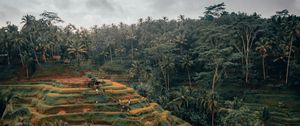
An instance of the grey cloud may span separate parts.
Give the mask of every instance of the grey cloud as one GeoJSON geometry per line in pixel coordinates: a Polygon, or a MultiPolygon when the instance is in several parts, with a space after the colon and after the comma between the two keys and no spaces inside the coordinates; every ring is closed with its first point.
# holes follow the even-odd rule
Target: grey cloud
{"type": "Polygon", "coordinates": [[[13,16],[15,14],[21,14],[21,11],[17,8],[10,5],[8,5],[2,4],[4,5],[0,5],[0,12],[4,13],[4,16],[13,16]]]}
{"type": "Polygon", "coordinates": [[[289,1],[285,0],[274,0],[271,2],[275,4],[273,5],[278,5],[276,6],[281,7],[292,8],[295,4],[297,0],[287,0],[289,1]]]}
{"type": "Polygon", "coordinates": [[[6,16],[5,12],[1,11],[0,12],[0,19],[4,19],[6,16]]]}
{"type": "Polygon", "coordinates": [[[115,10],[113,5],[107,0],[88,0],[86,3],[87,9],[99,9],[109,11],[113,11],[115,10]]]}
{"type": "Polygon", "coordinates": [[[151,7],[153,10],[162,11],[167,11],[174,7],[179,1],[177,0],[173,1],[175,0],[152,0],[154,1],[150,1],[152,2],[151,7]]]}
{"type": "Polygon", "coordinates": [[[11,21],[13,23],[17,22],[18,19],[14,17],[16,16],[20,16],[22,14],[20,10],[17,8],[7,4],[0,4],[0,27],[2,24],[6,24],[7,21],[11,21]]]}
{"type": "Polygon", "coordinates": [[[260,14],[264,17],[270,17],[270,16],[275,14],[276,12],[277,11],[285,9],[291,10],[289,11],[297,13],[293,13],[299,15],[300,13],[294,10],[300,9],[299,8],[299,6],[294,6],[297,1],[300,1],[298,0],[250,0],[224,0],[224,1],[227,6],[226,8],[230,11],[235,11],[235,12],[239,11],[249,13],[258,12],[256,13],[260,14]]]}
{"type": "Polygon", "coordinates": [[[70,8],[72,3],[71,2],[70,0],[54,0],[54,3],[57,8],[60,9],[64,10],[65,9],[69,9],[70,8]]]}
{"type": "Polygon", "coordinates": [[[207,2],[207,0],[151,0],[153,1],[149,1],[149,6],[148,4],[149,11],[148,15],[143,16],[150,16],[156,19],[158,18],[162,18],[164,16],[168,17],[170,19],[177,19],[179,15],[184,15],[187,17],[194,18],[198,18],[202,13],[203,8],[208,5],[207,2]]]}
{"type": "Polygon", "coordinates": [[[21,18],[26,14],[30,14],[37,16],[45,10],[55,12],[67,23],[71,23],[78,26],[91,27],[89,26],[98,25],[116,23],[122,22],[127,23],[136,23],[138,18],[143,18],[150,16],[156,19],[166,16],[170,19],[176,19],[181,14],[191,18],[198,18],[198,16],[202,16],[204,11],[204,7],[218,3],[225,2],[227,11],[231,12],[233,11],[237,12],[239,11],[249,13],[257,12],[264,17],[268,17],[274,14],[277,10],[288,9],[293,14],[300,15],[300,0],[25,0],[0,0],[0,27],[5,25],[5,21],[12,21],[15,25],[20,25],[21,18]]]}
{"type": "Polygon", "coordinates": [[[190,9],[199,9],[199,6],[200,8],[202,4],[200,3],[206,3],[206,1],[200,0],[153,0],[152,7],[153,9],[160,10],[171,11],[175,11],[179,9],[179,10],[190,9]]]}

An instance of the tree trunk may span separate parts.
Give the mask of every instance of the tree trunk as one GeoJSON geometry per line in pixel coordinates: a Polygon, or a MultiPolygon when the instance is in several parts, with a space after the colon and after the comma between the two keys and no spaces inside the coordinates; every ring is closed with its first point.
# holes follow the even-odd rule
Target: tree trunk
{"type": "Polygon", "coordinates": [[[34,54],[36,63],[39,64],[38,58],[37,55],[36,50],[34,50],[34,54]]]}
{"type": "MultiPolygon", "coordinates": [[[[219,64],[216,64],[214,72],[212,86],[212,91],[211,89],[212,93],[213,103],[214,105],[214,95],[216,83],[218,80],[218,74],[219,64]]],[[[212,113],[211,120],[212,118],[211,123],[211,125],[214,126],[214,122],[215,118],[214,114],[215,112],[214,107],[212,107],[212,113]]]]}
{"type": "Polygon", "coordinates": [[[55,50],[54,45],[52,45],[52,58],[54,56],[55,50]]]}
{"type": "Polygon", "coordinates": [[[132,53],[131,51],[132,55],[131,53],[132,56],[131,57],[133,62],[134,57],[134,53],[133,44],[133,40],[131,43],[131,49],[132,53]]]}
{"type": "Polygon", "coordinates": [[[245,59],[245,64],[246,70],[245,73],[246,71],[245,76],[245,83],[248,84],[249,82],[249,54],[248,49],[247,47],[245,59]]]}
{"type": "Polygon", "coordinates": [[[167,89],[168,85],[167,80],[167,75],[165,73],[164,77],[165,83],[166,87],[165,85],[167,91],[168,87],[167,89]]]}
{"type": "Polygon", "coordinates": [[[188,68],[186,68],[188,75],[189,83],[190,89],[192,87],[191,80],[190,72],[188,68]]]}
{"type": "Polygon", "coordinates": [[[214,108],[212,108],[212,112],[211,121],[211,125],[214,126],[215,126],[214,122],[215,118],[214,114],[215,112],[214,113],[214,108]]]}
{"type": "Polygon", "coordinates": [[[215,90],[215,86],[218,79],[218,69],[219,65],[217,64],[215,67],[214,75],[213,76],[212,88],[212,92],[213,94],[215,90]]]}
{"type": "Polygon", "coordinates": [[[80,67],[80,65],[79,54],[77,52],[76,55],[75,54],[77,61],[78,67],[80,67]]]}
{"type": "Polygon", "coordinates": [[[167,78],[168,90],[170,89],[170,76],[171,75],[167,74],[167,78]]]}
{"type": "Polygon", "coordinates": [[[264,81],[266,78],[265,65],[265,59],[266,58],[262,57],[262,61],[263,73],[264,81]]]}
{"type": "Polygon", "coordinates": [[[7,62],[9,66],[10,64],[10,57],[8,51],[7,52],[7,62]]]}
{"type": "Polygon", "coordinates": [[[105,57],[107,56],[103,56],[104,64],[106,63],[106,58],[105,57]]]}
{"type": "Polygon", "coordinates": [[[18,48],[20,59],[22,66],[23,67],[24,67],[24,63],[23,58],[21,54],[21,50],[19,46],[18,48]]]}
{"type": "Polygon", "coordinates": [[[138,83],[141,84],[141,79],[142,78],[138,77],[138,83]]]}
{"type": "Polygon", "coordinates": [[[166,91],[168,89],[167,76],[167,74],[163,72],[164,79],[166,91]]]}
{"type": "Polygon", "coordinates": [[[20,55],[20,60],[23,68],[25,66],[24,63],[23,57],[22,56],[20,52],[19,57],[20,55]]]}
{"type": "Polygon", "coordinates": [[[26,67],[26,75],[27,79],[29,79],[29,75],[28,64],[26,67]]]}
{"type": "Polygon", "coordinates": [[[290,64],[290,60],[292,49],[293,43],[293,39],[291,38],[289,50],[288,60],[287,64],[286,73],[286,77],[285,84],[288,84],[289,68],[290,64]]]}
{"type": "Polygon", "coordinates": [[[111,46],[109,46],[110,52],[110,57],[111,63],[113,59],[112,58],[112,51],[111,46]]]}
{"type": "MultiPolygon", "coordinates": [[[[38,57],[37,56],[36,49],[34,49],[34,54],[36,63],[39,64],[38,57]]],[[[29,38],[30,36],[30,42],[33,43],[34,43],[32,39],[32,36],[30,34],[29,38]]]]}
{"type": "Polygon", "coordinates": [[[43,62],[46,62],[46,51],[47,50],[43,49],[43,53],[42,56],[43,62]]]}

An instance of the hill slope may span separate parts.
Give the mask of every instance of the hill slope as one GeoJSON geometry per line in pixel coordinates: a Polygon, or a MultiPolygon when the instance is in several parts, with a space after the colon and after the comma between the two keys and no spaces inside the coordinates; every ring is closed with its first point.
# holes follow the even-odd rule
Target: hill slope
{"type": "Polygon", "coordinates": [[[105,80],[105,82],[98,92],[96,90],[87,87],[88,79],[81,77],[49,79],[49,77],[45,80],[38,80],[1,85],[1,92],[10,92],[20,98],[16,99],[13,99],[10,105],[12,109],[9,111],[8,106],[6,111],[11,113],[17,110],[28,110],[29,113],[19,113],[18,116],[11,116],[14,114],[5,114],[7,115],[4,119],[4,123],[11,124],[14,122],[17,125],[25,124],[36,125],[44,125],[65,124],[77,126],[78,125],[112,125],[119,125],[138,126],[145,125],[150,126],[163,125],[174,126],[178,125],[185,126],[183,125],[189,126],[189,124],[165,111],[156,103],[151,103],[145,98],[139,95],[132,89],[120,83],[109,81],[111,80],[105,80]]]}

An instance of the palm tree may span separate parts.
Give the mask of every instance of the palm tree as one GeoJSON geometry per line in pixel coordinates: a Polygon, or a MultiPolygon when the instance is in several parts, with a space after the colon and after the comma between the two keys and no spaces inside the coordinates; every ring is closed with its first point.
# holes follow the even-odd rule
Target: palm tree
{"type": "Polygon", "coordinates": [[[217,104],[218,104],[216,99],[216,95],[214,91],[212,91],[212,92],[208,94],[207,105],[208,108],[211,113],[211,125],[213,126],[215,125],[214,120],[215,122],[215,113],[217,110],[217,104]]]}
{"type": "Polygon", "coordinates": [[[141,25],[143,24],[143,18],[139,18],[138,20],[138,24],[141,25]]]}
{"type": "Polygon", "coordinates": [[[285,82],[286,84],[288,83],[289,69],[291,57],[293,45],[293,41],[297,38],[296,37],[300,35],[300,29],[299,31],[300,27],[300,23],[298,24],[291,30],[290,35],[290,41],[288,47],[289,47],[288,58],[286,72],[286,78],[285,82]]]}
{"type": "Polygon", "coordinates": [[[33,60],[29,53],[25,51],[23,52],[21,52],[20,55],[21,62],[23,63],[23,67],[25,67],[26,71],[26,76],[28,80],[29,78],[29,66],[30,64],[33,60]]]}
{"type": "MultiPolygon", "coordinates": [[[[18,52],[20,57],[21,57],[22,50],[21,49],[24,45],[25,47],[26,42],[22,39],[25,39],[20,36],[17,36],[16,41],[14,41],[14,43],[12,45],[13,48],[18,52]]],[[[20,60],[22,65],[23,66],[24,66],[24,62],[21,61],[23,60],[20,60]]]]}
{"type": "Polygon", "coordinates": [[[31,28],[35,21],[35,17],[31,15],[27,15],[23,16],[21,20],[22,20],[21,23],[24,23],[23,29],[30,28],[31,28]]]}
{"type": "Polygon", "coordinates": [[[170,75],[173,70],[174,70],[175,66],[174,60],[173,57],[164,55],[159,63],[160,68],[164,78],[165,84],[167,86],[165,86],[168,91],[170,87],[170,75]]]}
{"type": "Polygon", "coordinates": [[[39,31],[39,35],[38,39],[39,43],[39,47],[42,51],[42,58],[43,62],[46,62],[47,60],[46,54],[47,50],[50,50],[52,52],[52,56],[53,56],[53,52],[54,48],[56,42],[54,41],[58,41],[58,37],[56,33],[57,29],[56,27],[51,25],[47,25],[48,21],[40,20],[39,19],[40,25],[41,26],[39,26],[41,30],[39,31]]]}
{"type": "Polygon", "coordinates": [[[134,34],[134,28],[132,25],[131,27],[127,32],[127,34],[126,39],[130,42],[132,43],[130,43],[131,47],[131,56],[133,62],[134,56],[134,49],[133,44],[136,40],[136,36],[134,34]]]}
{"type": "Polygon", "coordinates": [[[21,30],[21,31],[26,39],[25,40],[28,44],[30,48],[32,48],[34,55],[36,63],[39,64],[38,56],[37,55],[38,45],[37,40],[38,36],[37,25],[39,25],[39,24],[36,20],[34,16],[30,15],[26,15],[22,17],[22,22],[20,23],[24,24],[21,30]]]}
{"type": "Polygon", "coordinates": [[[178,20],[182,22],[185,21],[185,16],[183,15],[179,15],[178,18],[178,20]]]}
{"type": "Polygon", "coordinates": [[[106,38],[105,42],[106,40],[106,45],[109,49],[110,61],[112,62],[113,59],[112,52],[113,54],[112,50],[113,52],[112,48],[114,47],[112,47],[116,42],[115,38],[111,37],[113,36],[110,36],[106,37],[106,38]]]}
{"type": "Polygon", "coordinates": [[[120,57],[121,61],[123,61],[123,57],[121,56],[123,56],[125,52],[125,48],[123,47],[119,47],[121,48],[116,48],[115,50],[115,54],[120,57]]]}
{"type": "Polygon", "coordinates": [[[181,64],[184,69],[186,69],[188,75],[189,85],[191,89],[191,80],[190,69],[189,71],[190,68],[193,64],[193,62],[189,56],[184,56],[181,61],[182,64],[181,64]]]}
{"type": "Polygon", "coordinates": [[[182,26],[180,29],[182,32],[181,32],[176,36],[175,40],[176,44],[178,44],[180,48],[180,53],[182,56],[183,52],[183,48],[186,44],[187,39],[185,38],[185,34],[183,33],[182,26]]]}
{"type": "Polygon", "coordinates": [[[11,22],[7,22],[7,27],[4,27],[3,37],[2,39],[2,43],[3,45],[1,46],[4,46],[4,50],[6,50],[7,57],[7,61],[8,65],[11,64],[11,60],[13,55],[12,55],[15,50],[14,49],[16,48],[13,48],[13,42],[14,44],[17,40],[18,34],[19,36],[18,27],[16,26],[9,23],[11,22]]]}
{"type": "Polygon", "coordinates": [[[264,80],[266,79],[265,64],[265,59],[268,55],[268,50],[272,48],[272,47],[268,41],[269,40],[263,39],[259,42],[255,44],[257,44],[256,51],[258,51],[260,54],[262,58],[262,67],[264,80]]]}
{"type": "Polygon", "coordinates": [[[173,106],[177,111],[182,108],[188,108],[190,103],[191,102],[195,100],[195,99],[192,94],[194,93],[192,89],[184,87],[183,87],[178,91],[172,92],[175,94],[171,94],[176,96],[176,97],[165,105],[164,108],[167,108],[173,106]]]}
{"type": "Polygon", "coordinates": [[[152,21],[152,17],[148,16],[146,19],[147,24],[148,23],[152,21]]]}
{"type": "Polygon", "coordinates": [[[103,56],[103,60],[105,64],[106,63],[106,59],[109,55],[110,54],[106,51],[102,50],[100,53],[101,56],[103,56]]]}
{"type": "Polygon", "coordinates": [[[78,66],[80,65],[80,55],[86,54],[87,52],[86,48],[81,42],[77,41],[71,41],[67,50],[70,55],[74,55],[77,62],[78,66]]]}
{"type": "MultiPolygon", "coordinates": [[[[0,31],[0,47],[1,53],[4,53],[2,51],[4,51],[5,50],[4,45],[5,39],[4,41],[5,32],[4,28],[1,28],[0,31]]],[[[6,56],[6,54],[2,54],[0,54],[0,56],[6,56]]]]}
{"type": "Polygon", "coordinates": [[[164,22],[167,22],[168,21],[168,17],[164,16],[162,18],[164,22]]]}
{"type": "Polygon", "coordinates": [[[47,32],[43,33],[41,32],[39,35],[38,40],[37,38],[38,44],[36,46],[37,49],[35,50],[41,49],[42,51],[42,61],[45,62],[46,62],[47,58],[46,57],[46,52],[49,47],[50,49],[50,46],[47,39],[47,35],[49,35],[47,32]]]}
{"type": "Polygon", "coordinates": [[[7,58],[7,64],[10,65],[10,59],[9,54],[10,56],[9,52],[10,46],[10,41],[9,43],[8,39],[7,35],[8,36],[7,30],[6,26],[5,28],[0,29],[3,31],[1,31],[2,35],[1,33],[1,40],[2,38],[0,45],[1,43],[0,47],[1,45],[3,52],[4,50],[6,54],[5,55],[7,58]]]}
{"type": "Polygon", "coordinates": [[[140,84],[141,80],[140,82],[140,77],[139,77],[141,73],[140,69],[141,71],[141,68],[138,62],[136,61],[135,60],[132,64],[130,69],[129,70],[129,76],[132,78],[138,78],[138,81],[140,84]]]}

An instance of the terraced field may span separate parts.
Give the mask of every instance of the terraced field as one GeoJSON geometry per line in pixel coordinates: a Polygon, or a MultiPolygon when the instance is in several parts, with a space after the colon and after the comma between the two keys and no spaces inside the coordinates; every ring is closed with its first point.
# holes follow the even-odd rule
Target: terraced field
{"type": "Polygon", "coordinates": [[[3,120],[4,124],[17,125],[24,125],[22,124],[31,125],[56,125],[63,124],[71,126],[87,125],[100,126],[109,126],[113,125],[118,126],[155,126],[159,125],[166,126],[189,126],[190,124],[170,114],[170,112],[163,110],[157,103],[151,103],[145,98],[139,95],[131,88],[119,83],[108,80],[104,80],[105,83],[100,87],[99,91],[87,87],[87,79],[83,78],[65,78],[67,79],[40,80],[36,80],[33,82],[23,82],[1,85],[0,90],[2,92],[7,92],[13,94],[18,98],[12,100],[6,111],[21,110],[21,109],[28,110],[28,113],[21,113],[22,116],[14,116],[8,114],[3,120]]]}
{"type": "Polygon", "coordinates": [[[270,118],[266,123],[267,125],[274,126],[299,126],[300,124],[300,94],[295,91],[290,90],[292,89],[279,89],[272,87],[268,87],[268,89],[263,89],[251,91],[247,91],[245,94],[245,103],[247,107],[254,111],[259,111],[261,112],[263,107],[268,107],[269,112],[270,114],[270,118]]]}

